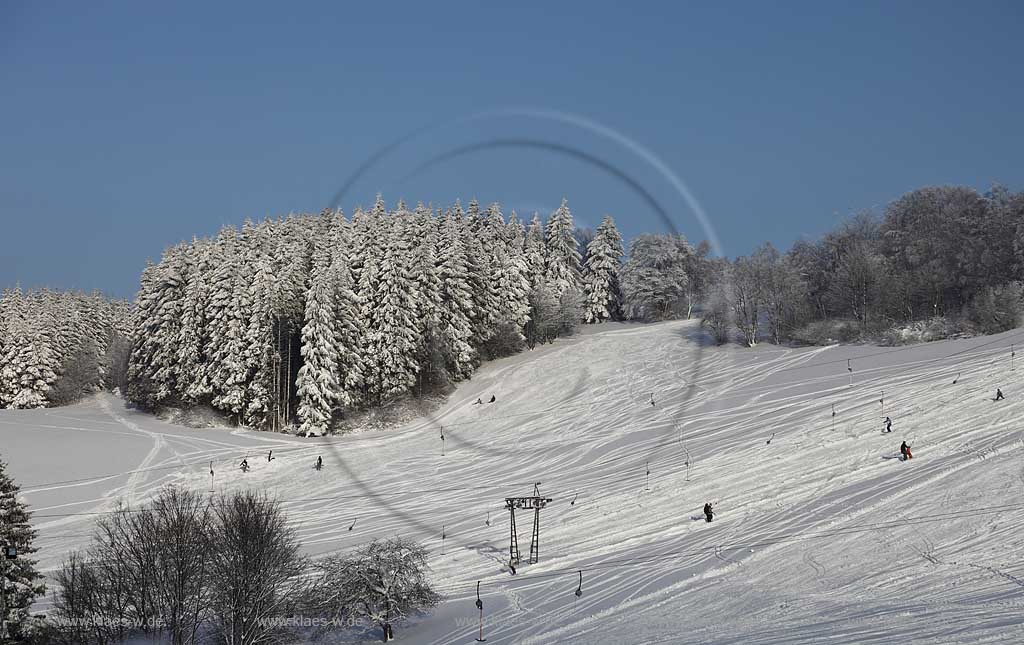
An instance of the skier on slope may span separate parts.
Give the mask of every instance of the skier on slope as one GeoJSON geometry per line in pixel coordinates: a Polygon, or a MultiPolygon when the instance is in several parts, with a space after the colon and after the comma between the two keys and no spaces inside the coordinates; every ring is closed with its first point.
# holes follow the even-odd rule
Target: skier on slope
{"type": "Polygon", "coordinates": [[[891,433],[891,430],[892,422],[891,418],[887,416],[885,419],[885,432],[890,433],[891,433]]]}
{"type": "Polygon", "coordinates": [[[478,398],[474,404],[474,405],[483,404],[482,398],[479,398],[478,396],[478,398]]]}
{"type": "Polygon", "coordinates": [[[904,440],[900,446],[900,450],[903,460],[908,460],[912,459],[912,455],[910,447],[904,440]]]}
{"type": "Polygon", "coordinates": [[[322,456],[318,456],[317,460],[316,461],[315,468],[317,471],[321,470],[322,466],[322,456]]]}
{"type": "Polygon", "coordinates": [[[707,502],[704,506],[703,511],[706,518],[706,522],[710,523],[713,519],[713,510],[711,502],[707,502]]]}
{"type": "Polygon", "coordinates": [[[249,470],[249,466],[247,460],[248,459],[243,459],[240,465],[240,469],[244,472],[246,472],[249,470]]]}
{"type": "Polygon", "coordinates": [[[996,396],[994,400],[995,401],[1003,400],[1005,398],[1002,392],[1001,393],[1001,389],[997,388],[996,396]]]}
{"type": "Polygon", "coordinates": [[[492,403],[496,401],[496,399],[495,395],[492,395],[489,401],[489,403],[492,403]]]}
{"type": "Polygon", "coordinates": [[[272,451],[271,449],[268,453],[268,455],[267,459],[268,463],[274,459],[274,458],[272,455],[272,451]]]}

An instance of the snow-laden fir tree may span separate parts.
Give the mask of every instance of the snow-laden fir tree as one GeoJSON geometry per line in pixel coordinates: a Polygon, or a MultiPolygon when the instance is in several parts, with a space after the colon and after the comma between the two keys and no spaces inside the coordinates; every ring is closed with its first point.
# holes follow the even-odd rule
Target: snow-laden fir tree
{"type": "Polygon", "coordinates": [[[185,284],[181,308],[181,323],[178,331],[177,348],[177,361],[181,373],[189,376],[181,384],[181,399],[188,404],[194,404],[208,399],[213,392],[209,382],[209,363],[206,352],[207,314],[209,303],[209,294],[207,279],[210,269],[210,245],[208,241],[195,239],[188,251],[185,273],[185,284]]]}
{"type": "Polygon", "coordinates": [[[159,264],[147,266],[144,272],[136,302],[132,354],[129,375],[133,399],[150,407],[171,400],[178,390],[179,363],[176,350],[182,317],[181,310],[184,284],[182,274],[184,255],[184,246],[176,246],[168,250],[159,264]]]}
{"type": "Polygon", "coordinates": [[[458,201],[455,212],[456,220],[462,223],[462,236],[466,249],[466,259],[467,275],[473,299],[472,325],[474,346],[481,347],[494,336],[500,319],[501,299],[493,279],[491,250],[494,243],[491,231],[474,198],[470,203],[464,218],[459,216],[458,201]]]}
{"type": "Polygon", "coordinates": [[[296,386],[299,399],[298,412],[301,434],[323,434],[327,431],[340,390],[338,369],[339,361],[337,346],[338,332],[336,328],[336,291],[331,281],[332,275],[330,269],[331,257],[328,248],[320,247],[314,253],[313,266],[305,301],[305,322],[302,329],[301,351],[303,363],[299,370],[296,386]]]}
{"type": "Polygon", "coordinates": [[[585,300],[584,307],[584,321],[588,323],[599,323],[617,317],[619,296],[618,276],[623,254],[622,239],[611,216],[605,216],[598,228],[593,239],[588,246],[586,263],[583,272],[585,300]]]}
{"type": "Polygon", "coordinates": [[[545,279],[549,287],[560,297],[565,291],[578,289],[580,280],[580,257],[574,232],[574,221],[564,198],[560,206],[552,213],[545,228],[546,255],[545,260],[545,279]]]}
{"type": "Polygon", "coordinates": [[[442,218],[437,251],[437,272],[440,284],[440,297],[438,301],[438,313],[439,325],[444,341],[449,371],[456,380],[468,377],[476,361],[476,351],[472,344],[472,323],[474,307],[461,226],[455,213],[446,210],[442,218]]]}
{"type": "Polygon", "coordinates": [[[273,259],[268,253],[258,251],[252,261],[254,270],[249,289],[252,307],[246,330],[246,361],[251,378],[244,419],[247,425],[257,427],[265,425],[272,416],[276,402],[275,379],[277,368],[275,357],[274,333],[277,317],[273,298],[276,279],[273,273],[273,259]]]}
{"type": "Polygon", "coordinates": [[[53,337],[55,324],[52,314],[46,311],[38,311],[29,322],[29,328],[21,345],[14,354],[13,364],[16,377],[13,397],[8,407],[16,409],[30,409],[47,407],[47,395],[57,377],[60,362],[54,346],[53,337]]]}
{"type": "Polygon", "coordinates": [[[375,357],[375,368],[372,394],[378,403],[408,391],[415,383],[418,366],[415,360],[415,352],[418,340],[417,324],[415,319],[416,285],[404,268],[403,254],[406,250],[399,231],[391,228],[384,240],[385,247],[379,266],[379,275],[374,308],[368,318],[370,354],[375,357]]]}
{"type": "Polygon", "coordinates": [[[499,320],[512,324],[521,341],[521,333],[529,317],[529,294],[530,286],[526,259],[522,251],[522,239],[517,236],[517,229],[506,224],[502,215],[499,204],[490,205],[487,212],[487,221],[491,246],[491,281],[495,284],[499,299],[499,320]]]}
{"type": "Polygon", "coordinates": [[[360,363],[364,366],[361,399],[369,403],[373,402],[379,389],[379,376],[376,349],[379,344],[377,328],[372,324],[372,315],[381,305],[379,290],[380,270],[384,251],[380,237],[384,224],[383,220],[357,209],[353,216],[352,224],[353,252],[361,254],[356,273],[358,277],[355,289],[359,300],[359,317],[363,321],[362,330],[363,336],[359,341],[360,355],[360,363]]]}
{"type": "Polygon", "coordinates": [[[417,377],[420,394],[423,384],[446,381],[444,348],[445,343],[440,324],[441,286],[438,270],[437,252],[439,225],[432,216],[431,208],[418,204],[412,221],[404,230],[409,246],[412,250],[410,272],[417,288],[417,306],[418,334],[417,361],[420,367],[417,377]]]}
{"type": "Polygon", "coordinates": [[[27,341],[26,303],[19,285],[12,289],[4,291],[3,297],[0,301],[0,408],[9,408],[19,390],[20,376],[19,364],[16,359],[22,347],[27,341]]]}
{"type": "Polygon", "coordinates": [[[353,408],[361,403],[367,367],[364,361],[366,355],[360,345],[366,338],[366,322],[361,313],[360,296],[356,293],[353,274],[347,251],[349,247],[349,227],[343,224],[335,228],[332,236],[330,282],[334,289],[334,311],[335,343],[338,365],[337,370],[339,382],[338,403],[345,408],[353,408]]]}
{"type": "Polygon", "coordinates": [[[249,310],[249,302],[247,274],[251,269],[244,266],[246,256],[241,242],[234,229],[226,228],[221,231],[216,244],[216,265],[212,277],[209,319],[211,328],[207,353],[211,358],[210,380],[215,394],[212,401],[214,406],[228,413],[240,421],[246,398],[245,388],[247,383],[245,335],[249,310]]]}
{"type": "Polygon", "coordinates": [[[0,548],[9,546],[17,549],[17,557],[0,563],[0,581],[5,591],[6,618],[9,635],[16,643],[26,637],[30,609],[34,600],[45,592],[43,577],[36,569],[36,561],[32,556],[38,551],[33,542],[37,534],[29,524],[30,515],[23,500],[18,498],[20,489],[6,472],[6,464],[0,459],[0,548]]]}
{"type": "Polygon", "coordinates": [[[539,213],[535,212],[525,236],[524,252],[531,288],[545,281],[546,245],[543,225],[539,213]]]}

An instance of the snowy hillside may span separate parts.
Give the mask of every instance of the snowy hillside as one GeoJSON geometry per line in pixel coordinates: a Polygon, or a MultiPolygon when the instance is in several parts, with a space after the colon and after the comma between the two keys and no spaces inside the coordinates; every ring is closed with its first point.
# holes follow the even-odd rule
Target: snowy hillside
{"type": "Polygon", "coordinates": [[[139,503],[166,483],[219,492],[250,485],[279,495],[308,552],[316,556],[396,534],[426,541],[436,582],[448,599],[428,617],[396,629],[397,640],[413,643],[472,642],[477,635],[476,581],[481,583],[487,642],[673,643],[923,642],[1022,642],[1024,631],[1024,363],[1011,372],[1011,342],[1024,343],[1022,329],[988,337],[899,348],[849,347],[794,349],[701,346],[694,321],[647,325],[605,324],[575,338],[485,365],[436,413],[392,432],[302,440],[265,432],[180,429],[131,410],[109,394],[66,409],[0,412],[0,451],[35,514],[41,568],[52,569],[69,550],[87,543],[93,519],[120,499],[139,503]],[[521,510],[516,517],[524,562],[513,576],[508,569],[509,519],[504,497],[531,495],[535,481],[552,503],[541,512],[540,562],[526,565],[533,515],[521,510]],[[716,520],[707,525],[701,511],[706,500],[715,502],[716,520]],[[897,459],[902,439],[914,448],[911,462],[897,459]],[[893,418],[892,434],[882,434],[884,416],[893,418]],[[253,468],[244,475],[236,467],[244,456],[253,468]],[[311,468],[318,454],[325,460],[322,472],[311,468]],[[1007,400],[992,401],[998,386],[1007,400]]]}

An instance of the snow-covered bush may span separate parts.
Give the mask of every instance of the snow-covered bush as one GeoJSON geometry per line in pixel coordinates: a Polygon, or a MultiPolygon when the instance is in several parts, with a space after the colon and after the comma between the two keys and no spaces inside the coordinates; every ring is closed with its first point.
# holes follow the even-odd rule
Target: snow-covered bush
{"type": "Polygon", "coordinates": [[[400,537],[390,539],[376,540],[347,556],[329,559],[323,563],[323,577],[316,595],[323,599],[320,609],[343,624],[367,622],[379,628],[386,643],[393,637],[393,626],[423,610],[437,605],[442,598],[432,587],[428,579],[427,550],[419,543],[400,537]]]}

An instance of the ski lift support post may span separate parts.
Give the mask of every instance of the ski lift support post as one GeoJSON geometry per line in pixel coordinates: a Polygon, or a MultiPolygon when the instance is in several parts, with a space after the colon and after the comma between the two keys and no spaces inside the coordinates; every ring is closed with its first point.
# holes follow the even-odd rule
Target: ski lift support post
{"type": "Polygon", "coordinates": [[[539,496],[539,481],[535,486],[534,495],[525,497],[510,497],[505,499],[506,507],[510,513],[510,564],[514,566],[519,563],[521,559],[518,544],[515,517],[515,510],[534,510],[534,518],[529,558],[529,563],[533,564],[539,562],[539,526],[540,510],[546,507],[553,499],[539,496]]]}

